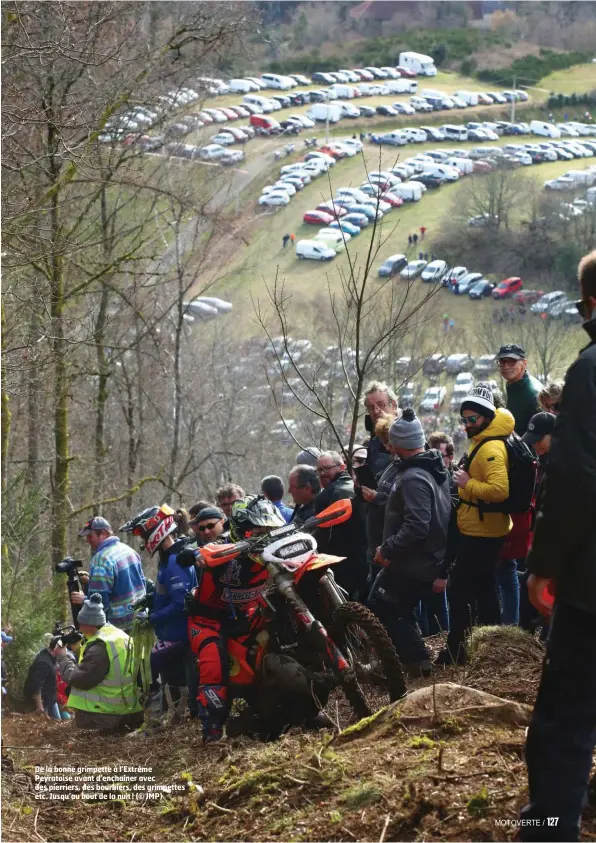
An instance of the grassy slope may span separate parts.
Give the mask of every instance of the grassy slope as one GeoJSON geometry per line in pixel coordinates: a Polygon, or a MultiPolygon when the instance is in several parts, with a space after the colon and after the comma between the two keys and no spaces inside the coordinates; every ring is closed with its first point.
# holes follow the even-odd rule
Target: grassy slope
{"type": "Polygon", "coordinates": [[[566,94],[581,93],[596,89],[596,63],[586,63],[564,70],[556,71],[546,77],[539,83],[540,87],[550,92],[566,94]]]}

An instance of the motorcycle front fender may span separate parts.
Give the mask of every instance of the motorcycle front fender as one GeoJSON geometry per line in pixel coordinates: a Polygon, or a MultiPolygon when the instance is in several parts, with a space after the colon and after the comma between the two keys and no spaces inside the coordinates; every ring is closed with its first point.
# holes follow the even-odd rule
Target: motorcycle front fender
{"type": "Polygon", "coordinates": [[[345,560],[346,557],[340,557],[328,554],[321,553],[314,556],[310,559],[302,566],[297,570],[293,581],[298,584],[304,575],[305,573],[337,564],[345,560]]]}

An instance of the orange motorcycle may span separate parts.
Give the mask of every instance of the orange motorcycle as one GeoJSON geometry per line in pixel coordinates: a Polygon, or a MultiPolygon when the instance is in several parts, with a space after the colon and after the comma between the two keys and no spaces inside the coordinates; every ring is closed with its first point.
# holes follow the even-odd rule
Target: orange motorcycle
{"type": "Polygon", "coordinates": [[[395,648],[380,621],[363,604],[346,601],[346,594],[335,581],[332,568],[342,562],[344,558],[319,553],[312,532],[317,529],[329,529],[351,518],[351,500],[340,500],[300,527],[290,524],[276,529],[265,535],[226,545],[214,543],[201,547],[202,564],[210,568],[229,564],[245,553],[263,565],[269,573],[268,586],[249,616],[248,633],[227,640],[229,660],[229,687],[232,697],[244,699],[267,727],[268,734],[306,723],[326,707],[334,722],[343,728],[353,717],[362,718],[407,693],[404,676],[395,648]]]}

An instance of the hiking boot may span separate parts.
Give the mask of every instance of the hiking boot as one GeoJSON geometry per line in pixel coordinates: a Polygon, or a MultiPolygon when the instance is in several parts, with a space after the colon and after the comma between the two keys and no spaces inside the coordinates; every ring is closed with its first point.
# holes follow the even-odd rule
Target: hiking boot
{"type": "Polygon", "coordinates": [[[449,666],[462,665],[466,663],[466,659],[465,652],[461,651],[460,652],[457,659],[453,659],[451,652],[447,649],[442,649],[439,653],[435,661],[435,666],[449,666]]]}
{"type": "Polygon", "coordinates": [[[427,659],[420,662],[412,663],[403,665],[403,669],[406,676],[412,679],[423,678],[427,678],[431,676],[433,671],[433,663],[427,659]]]}

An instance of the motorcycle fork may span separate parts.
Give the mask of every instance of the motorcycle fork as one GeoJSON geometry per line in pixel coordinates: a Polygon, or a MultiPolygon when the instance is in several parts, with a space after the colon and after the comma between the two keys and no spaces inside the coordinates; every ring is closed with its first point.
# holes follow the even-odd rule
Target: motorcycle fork
{"type": "Polygon", "coordinates": [[[281,574],[276,567],[272,566],[273,579],[278,590],[295,616],[299,624],[304,628],[319,651],[330,665],[337,677],[348,672],[352,672],[351,666],[328,634],[322,623],[315,618],[297,592],[292,579],[287,574],[281,574]]]}

